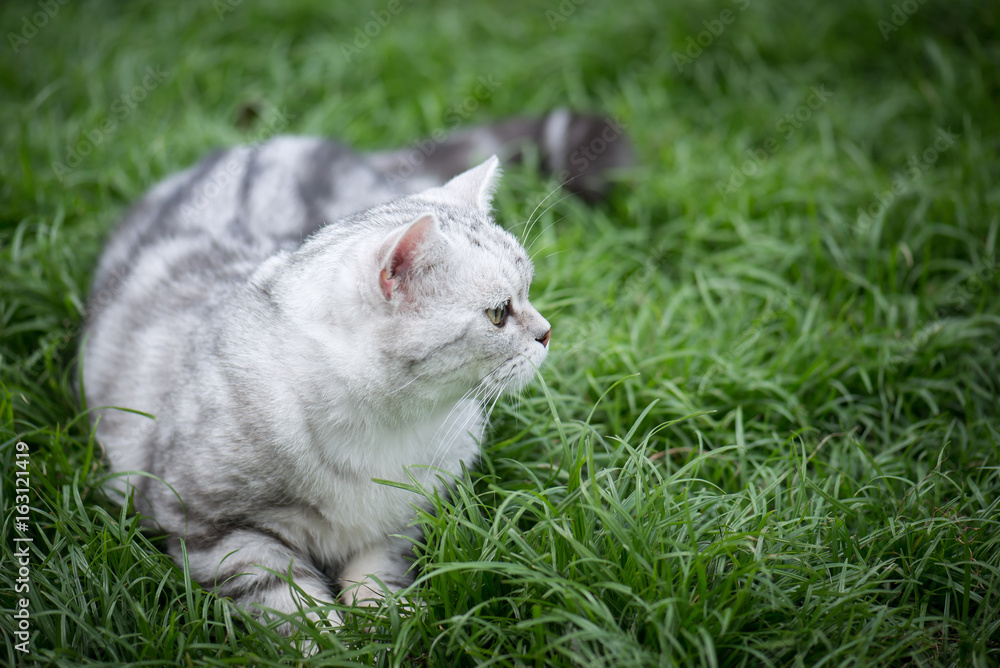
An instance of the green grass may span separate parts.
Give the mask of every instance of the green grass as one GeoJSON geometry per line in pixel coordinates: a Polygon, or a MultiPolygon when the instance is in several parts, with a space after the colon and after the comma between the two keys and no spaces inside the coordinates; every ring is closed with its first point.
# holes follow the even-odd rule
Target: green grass
{"type": "MultiPolygon", "coordinates": [[[[325,637],[309,665],[454,665],[987,666],[1000,664],[1000,113],[1000,12],[988,2],[926,2],[884,39],[893,4],[861,0],[808,6],[764,0],[687,2],[406,3],[348,63],[343,48],[387,2],[241,2],[221,15],[208,3],[68,2],[15,52],[10,39],[40,10],[37,2],[3,2],[0,65],[0,456],[3,468],[0,605],[5,644],[0,662],[9,665],[297,665],[293,644],[190,582],[99,488],[107,472],[72,389],[86,290],[103,240],[126,206],[155,182],[216,147],[269,136],[277,112],[287,132],[333,135],[365,148],[403,145],[435,131],[562,105],[605,113],[626,123],[641,158],[610,202],[593,210],[572,199],[548,199],[529,235],[538,270],[532,300],[555,326],[543,387],[498,407],[482,465],[428,516],[414,611],[394,602],[325,637]],[[15,650],[15,445],[30,445],[30,656],[15,650]],[[108,118],[116,122],[68,174],[53,166],[108,118]],[[689,63],[677,57],[707,26],[724,29],[689,63]],[[142,82],[150,66],[165,72],[132,108],[120,98],[142,82]],[[472,98],[481,76],[500,83],[483,101],[472,98]],[[934,148],[940,128],[959,136],[934,148]]],[[[526,167],[509,169],[497,201],[499,220],[518,233],[553,184],[526,167]]]]}

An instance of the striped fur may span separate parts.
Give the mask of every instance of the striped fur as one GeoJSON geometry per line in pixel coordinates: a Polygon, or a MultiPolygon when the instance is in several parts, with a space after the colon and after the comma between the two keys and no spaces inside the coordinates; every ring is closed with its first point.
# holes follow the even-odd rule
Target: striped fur
{"type": "MultiPolygon", "coordinates": [[[[330,601],[339,591],[347,602],[379,596],[370,574],[394,590],[410,584],[410,546],[420,535],[410,526],[422,496],[373,482],[374,478],[417,483],[443,492],[441,480],[475,462],[489,402],[528,383],[546,356],[550,326],[528,301],[532,264],[517,240],[491,220],[489,201],[499,175],[496,157],[458,175],[476,155],[504,149],[512,160],[531,141],[553,170],[570,163],[568,151],[576,135],[607,133],[608,122],[558,111],[544,119],[520,119],[456,135],[425,156],[420,169],[403,175],[413,161],[412,150],[360,155],[345,146],[316,138],[278,137],[258,146],[222,150],[156,186],[130,211],[109,240],[94,278],[82,358],[85,399],[93,411],[97,437],[108,453],[118,491],[133,495],[136,508],[171,536],[167,549],[180,561],[184,542],[193,578],[248,608],[292,612],[311,599],[330,601]],[[498,327],[486,313],[509,302],[509,319],[498,327]],[[286,583],[289,574],[304,597],[286,583]],[[120,408],[152,414],[155,420],[120,408]]],[[[604,186],[591,175],[579,181],[582,194],[599,193],[604,186]]],[[[313,616],[336,624],[335,614],[313,616]]]]}

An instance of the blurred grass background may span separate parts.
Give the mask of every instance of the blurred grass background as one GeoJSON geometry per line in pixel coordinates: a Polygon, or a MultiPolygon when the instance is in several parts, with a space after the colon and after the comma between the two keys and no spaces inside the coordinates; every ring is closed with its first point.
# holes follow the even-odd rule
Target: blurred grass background
{"type": "Polygon", "coordinates": [[[41,0],[0,6],[0,457],[3,467],[0,610],[7,665],[298,665],[294,644],[190,583],[98,488],[106,472],[71,386],[87,287],[103,240],[127,205],[154,183],[220,145],[257,141],[277,131],[334,136],[364,149],[404,145],[443,130],[564,106],[605,114],[626,126],[640,157],[610,201],[596,208],[546,195],[557,185],[529,166],[508,169],[497,202],[497,219],[531,245],[537,268],[532,300],[555,326],[543,387],[498,408],[482,465],[426,518],[416,610],[394,600],[327,636],[303,628],[322,648],[309,665],[997,665],[1000,660],[1000,315],[997,238],[1000,221],[1000,9],[994,3],[851,0],[808,6],[774,0],[491,2],[134,2],[41,0]],[[31,503],[30,656],[16,650],[15,479],[18,439],[30,445],[31,503]]]}

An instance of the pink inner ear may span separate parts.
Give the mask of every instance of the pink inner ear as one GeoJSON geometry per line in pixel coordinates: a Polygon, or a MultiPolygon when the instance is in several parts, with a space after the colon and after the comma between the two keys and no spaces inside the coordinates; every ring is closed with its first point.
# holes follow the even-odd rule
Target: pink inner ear
{"type": "Polygon", "coordinates": [[[388,277],[388,269],[383,268],[380,273],[380,285],[386,300],[391,300],[394,282],[394,279],[388,277]]]}
{"type": "Polygon", "coordinates": [[[397,241],[380,273],[380,285],[386,299],[390,300],[398,283],[397,279],[405,279],[414,269],[418,261],[422,248],[429,238],[434,226],[434,218],[430,215],[424,215],[409,225],[401,238],[397,241]]]}

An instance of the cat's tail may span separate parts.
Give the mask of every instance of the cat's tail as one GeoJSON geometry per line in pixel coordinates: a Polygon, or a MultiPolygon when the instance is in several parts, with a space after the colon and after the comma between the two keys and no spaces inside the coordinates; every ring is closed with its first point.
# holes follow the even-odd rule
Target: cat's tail
{"type": "Polygon", "coordinates": [[[634,152],[623,123],[611,118],[559,109],[541,117],[516,117],[492,124],[446,133],[441,130],[405,149],[375,153],[370,156],[370,164],[383,173],[390,187],[400,193],[410,193],[441,184],[492,154],[497,154],[503,164],[521,163],[529,154],[536,154],[543,170],[552,175],[569,190],[590,203],[606,197],[611,187],[614,170],[634,164],[634,152]]]}

